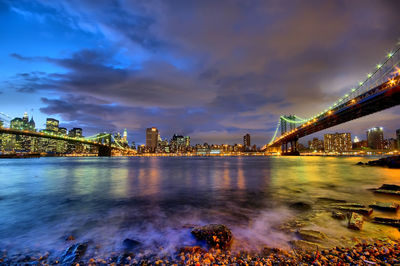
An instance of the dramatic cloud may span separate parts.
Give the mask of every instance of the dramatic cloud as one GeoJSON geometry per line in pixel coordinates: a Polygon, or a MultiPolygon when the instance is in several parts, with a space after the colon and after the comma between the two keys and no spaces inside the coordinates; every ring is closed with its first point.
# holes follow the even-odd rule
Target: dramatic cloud
{"type": "MultiPolygon", "coordinates": [[[[74,32],[97,39],[96,47],[80,47],[54,55],[36,55],[14,52],[9,56],[22,64],[39,63],[57,67],[57,71],[34,69],[30,72],[14,73],[10,87],[22,93],[53,94],[43,98],[41,111],[46,114],[62,116],[65,124],[80,124],[90,132],[128,128],[139,143],[143,141],[145,127],[158,126],[163,137],[170,137],[174,132],[191,135],[197,142],[239,142],[243,133],[250,132],[260,144],[266,143],[274,130],[280,114],[295,114],[306,117],[324,109],[365,76],[398,41],[400,29],[397,25],[400,2],[396,1],[236,1],[148,1],[101,1],[47,1],[8,3],[13,13],[44,23],[61,24],[74,32]]],[[[347,129],[359,132],[370,126],[363,120],[350,124],[347,129]]],[[[390,119],[398,118],[395,109],[386,113],[390,119]]]]}

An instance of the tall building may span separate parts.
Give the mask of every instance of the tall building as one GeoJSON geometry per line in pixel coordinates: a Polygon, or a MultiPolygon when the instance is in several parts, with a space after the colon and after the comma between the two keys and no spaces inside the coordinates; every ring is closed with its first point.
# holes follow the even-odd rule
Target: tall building
{"type": "Polygon", "coordinates": [[[150,128],[147,128],[146,131],[146,149],[147,149],[151,152],[155,152],[156,148],[157,148],[158,138],[158,129],[154,127],[150,128]]]}
{"type": "Polygon", "coordinates": [[[366,134],[367,134],[367,137],[368,147],[372,149],[384,149],[384,143],[383,132],[383,128],[381,127],[376,127],[368,130],[366,134]]]}
{"type": "Polygon", "coordinates": [[[251,145],[250,135],[247,133],[248,134],[244,135],[243,140],[243,144],[245,149],[249,149],[249,148],[251,145]]]}
{"type": "Polygon", "coordinates": [[[309,149],[313,151],[323,151],[324,149],[324,141],[322,140],[317,139],[319,138],[312,138],[314,139],[308,142],[309,146],[309,149]]]}
{"type": "Polygon", "coordinates": [[[397,144],[397,149],[400,149],[400,129],[398,129],[396,130],[397,144]]]}
{"type": "Polygon", "coordinates": [[[352,148],[351,135],[350,133],[336,133],[332,134],[325,134],[324,137],[324,148],[325,152],[341,152],[350,151],[352,148]]]}
{"type": "MultiPolygon", "coordinates": [[[[2,149],[4,149],[24,152],[28,152],[37,151],[35,150],[37,139],[31,136],[19,135],[10,135],[4,137],[2,143],[2,149]]],[[[30,121],[28,115],[25,111],[23,118],[15,118],[10,121],[10,128],[15,129],[27,131],[36,131],[35,127],[35,123],[32,117],[30,121]]],[[[7,135],[9,134],[4,134],[7,135]]]]}
{"type": "Polygon", "coordinates": [[[127,130],[125,127],[123,135],[123,141],[126,143],[128,143],[127,138],[127,130]]]}
{"type": "Polygon", "coordinates": [[[186,152],[190,145],[190,138],[189,136],[185,136],[179,135],[174,134],[170,142],[171,153],[172,152],[186,152]]]}
{"type": "Polygon", "coordinates": [[[59,129],[59,121],[55,119],[51,118],[47,118],[46,123],[46,131],[56,133],[58,133],[59,129]]]}

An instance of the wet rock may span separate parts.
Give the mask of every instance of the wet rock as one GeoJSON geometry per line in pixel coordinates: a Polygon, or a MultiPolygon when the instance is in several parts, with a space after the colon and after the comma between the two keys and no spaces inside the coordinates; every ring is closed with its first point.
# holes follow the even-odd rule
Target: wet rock
{"type": "Polygon", "coordinates": [[[132,250],[140,246],[141,244],[140,242],[132,239],[126,238],[122,243],[124,250],[129,251],[127,250],[132,250]]]}
{"type": "Polygon", "coordinates": [[[64,265],[72,265],[78,262],[84,255],[87,249],[88,245],[87,243],[78,243],[69,247],[62,256],[61,259],[61,264],[64,265]]]}
{"type": "Polygon", "coordinates": [[[348,226],[349,229],[357,230],[361,230],[364,222],[363,216],[359,215],[358,213],[352,212],[349,219],[348,226]]]}
{"type": "Polygon", "coordinates": [[[360,207],[342,206],[335,206],[334,208],[341,211],[349,212],[353,212],[361,214],[368,216],[372,214],[373,210],[370,208],[360,207]]]}
{"type": "Polygon", "coordinates": [[[332,217],[339,220],[345,220],[346,218],[346,214],[340,211],[338,211],[334,210],[333,212],[332,210],[332,217]]]}
{"type": "Polygon", "coordinates": [[[123,265],[130,264],[130,260],[131,261],[133,257],[134,259],[134,254],[132,253],[126,253],[128,252],[124,253],[119,256],[118,257],[116,261],[117,263],[117,265],[123,265]]]}
{"type": "Polygon", "coordinates": [[[399,210],[399,205],[394,203],[388,202],[377,202],[368,206],[375,209],[383,210],[384,211],[397,212],[398,208],[399,210]]]}
{"type": "Polygon", "coordinates": [[[392,156],[390,157],[382,158],[377,160],[371,161],[368,162],[367,165],[372,166],[386,166],[390,168],[400,168],[400,156],[392,156]]]}
{"type": "Polygon", "coordinates": [[[373,222],[375,223],[382,224],[395,227],[400,228],[400,221],[399,219],[395,219],[382,217],[374,217],[373,222]]]}
{"type": "Polygon", "coordinates": [[[346,203],[346,200],[337,199],[325,197],[319,197],[317,200],[318,202],[323,203],[333,204],[336,203],[336,204],[341,203],[346,203]]]}
{"type": "Polygon", "coordinates": [[[400,186],[391,184],[383,184],[382,186],[377,189],[374,190],[375,193],[389,194],[396,195],[400,195],[400,186]]]}
{"type": "Polygon", "coordinates": [[[198,240],[205,240],[210,247],[225,249],[229,248],[231,244],[233,237],[231,232],[229,228],[228,229],[225,225],[219,224],[212,224],[208,225],[194,228],[191,232],[198,240]]]}
{"type": "Polygon", "coordinates": [[[325,240],[327,237],[324,233],[314,230],[308,230],[302,229],[297,231],[297,234],[304,240],[313,242],[317,242],[325,240]]]}
{"type": "Polygon", "coordinates": [[[316,243],[311,242],[303,240],[294,240],[289,243],[294,247],[292,248],[305,251],[313,251],[318,250],[322,247],[316,243]]]}
{"type": "Polygon", "coordinates": [[[307,203],[301,202],[297,202],[290,204],[289,207],[296,210],[301,211],[306,211],[311,210],[311,205],[307,203]]]}

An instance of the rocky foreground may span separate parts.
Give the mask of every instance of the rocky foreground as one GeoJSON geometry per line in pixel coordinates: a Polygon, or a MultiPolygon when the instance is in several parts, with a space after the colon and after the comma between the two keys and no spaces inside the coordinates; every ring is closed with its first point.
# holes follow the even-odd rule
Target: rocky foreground
{"type": "Polygon", "coordinates": [[[118,256],[111,256],[107,258],[98,258],[82,259],[83,253],[78,254],[72,261],[58,260],[49,259],[48,254],[39,258],[29,257],[28,256],[21,260],[15,260],[4,255],[0,260],[0,265],[103,265],[398,265],[400,262],[400,247],[398,243],[378,242],[371,244],[358,244],[351,248],[336,248],[318,251],[311,251],[307,252],[294,250],[288,251],[272,248],[264,248],[260,253],[249,253],[245,252],[233,254],[229,251],[213,248],[206,250],[198,246],[183,248],[172,257],[167,257],[137,258],[134,253],[125,253],[118,256]]]}
{"type": "MultiPolygon", "coordinates": [[[[352,243],[352,247],[339,247],[329,248],[323,245],[328,239],[327,235],[318,231],[302,228],[301,222],[295,221],[295,226],[290,223],[281,225],[280,229],[293,235],[295,239],[290,242],[292,250],[265,247],[257,252],[235,252],[231,251],[232,244],[235,240],[231,231],[227,226],[220,224],[213,224],[192,227],[191,233],[199,245],[178,248],[173,254],[160,252],[152,253],[146,252],[139,241],[132,239],[126,239],[122,242],[123,250],[112,253],[107,257],[92,256],[90,250],[96,249],[96,245],[90,242],[80,242],[72,236],[68,236],[65,240],[72,245],[61,254],[52,254],[48,253],[31,255],[21,254],[9,256],[6,251],[0,251],[0,265],[130,265],[400,265],[400,242],[388,239],[384,240],[364,240],[358,239],[352,243]]],[[[391,227],[400,230],[400,219],[392,215],[398,213],[399,205],[393,202],[372,202],[367,206],[362,204],[327,198],[318,198],[323,204],[324,211],[330,211],[332,219],[341,220],[341,224],[347,224],[347,229],[356,232],[363,230],[364,223],[371,223],[391,227]],[[381,214],[375,215],[373,210],[379,210],[381,214]]],[[[400,195],[400,186],[392,184],[383,184],[382,186],[371,190],[375,193],[396,197],[400,195]]],[[[294,202],[288,206],[299,213],[309,212],[314,208],[305,202],[294,202]]]]}
{"type": "MultiPolygon", "coordinates": [[[[183,247],[173,255],[166,256],[152,255],[142,255],[139,251],[133,252],[141,244],[134,240],[128,239],[124,240],[125,251],[120,254],[113,253],[108,258],[91,258],[84,255],[90,243],[77,243],[72,245],[59,257],[53,257],[47,254],[38,257],[22,256],[8,257],[4,251],[0,261],[0,265],[116,265],[393,265],[400,264],[400,243],[389,241],[383,242],[378,240],[372,244],[364,242],[359,243],[350,248],[337,247],[330,249],[316,249],[307,251],[293,247],[291,251],[274,248],[265,247],[259,252],[247,252],[231,253],[230,248],[233,238],[231,231],[225,225],[215,224],[197,227],[192,230],[193,237],[206,242],[208,249],[199,246],[183,247]]],[[[317,233],[309,230],[304,230],[301,234],[310,240],[317,239],[324,237],[317,233]]]]}

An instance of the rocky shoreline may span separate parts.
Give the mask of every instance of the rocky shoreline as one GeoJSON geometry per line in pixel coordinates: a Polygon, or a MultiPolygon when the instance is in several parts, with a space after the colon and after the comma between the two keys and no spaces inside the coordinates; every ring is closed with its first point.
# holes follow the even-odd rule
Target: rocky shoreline
{"type": "Polygon", "coordinates": [[[302,251],[304,250],[293,249],[289,251],[276,248],[265,247],[260,252],[243,252],[233,253],[228,250],[213,248],[207,250],[198,246],[190,247],[184,247],[177,251],[174,256],[140,256],[140,254],[131,252],[126,252],[119,254],[112,253],[109,257],[103,258],[84,258],[84,254],[88,243],[76,244],[70,247],[62,257],[58,258],[53,258],[47,253],[39,257],[34,257],[26,256],[18,259],[14,257],[8,257],[4,251],[0,261],[0,265],[88,265],[92,266],[99,265],[208,265],[395,265],[400,263],[400,243],[377,240],[374,244],[360,243],[348,248],[338,247],[330,249],[315,250],[302,251]]]}
{"type": "MultiPolygon", "coordinates": [[[[92,242],[83,242],[71,235],[63,238],[69,246],[62,254],[54,254],[54,252],[38,253],[32,253],[9,255],[6,250],[0,251],[0,265],[144,265],[391,265],[400,264],[400,241],[395,238],[391,239],[384,235],[378,239],[363,239],[360,235],[350,241],[333,244],[325,233],[308,228],[299,217],[307,217],[316,209],[327,214],[332,221],[336,220],[350,231],[357,234],[365,228],[374,224],[400,230],[400,219],[392,215],[398,213],[399,205],[394,202],[372,202],[368,205],[324,197],[318,199],[316,203],[296,202],[288,203],[288,207],[298,214],[295,220],[283,222],[278,229],[292,237],[290,248],[282,249],[265,246],[257,251],[243,251],[231,247],[239,241],[225,224],[210,224],[202,226],[188,226],[191,235],[196,241],[197,245],[179,247],[173,252],[163,250],[161,247],[155,250],[150,250],[137,240],[127,238],[121,242],[122,249],[117,252],[112,252],[106,256],[97,254],[99,246],[92,242]]],[[[379,194],[386,194],[386,199],[400,195],[400,186],[392,184],[383,184],[381,187],[369,190],[379,194]]]]}

